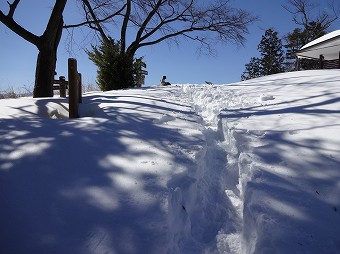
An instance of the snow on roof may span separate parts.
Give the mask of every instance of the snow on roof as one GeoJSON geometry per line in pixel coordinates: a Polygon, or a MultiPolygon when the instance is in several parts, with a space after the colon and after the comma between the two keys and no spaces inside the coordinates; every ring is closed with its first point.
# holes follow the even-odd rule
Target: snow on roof
{"type": "Polygon", "coordinates": [[[296,54],[299,58],[319,58],[320,55],[324,55],[325,60],[339,59],[340,47],[340,30],[336,30],[312,41],[301,48],[296,54]]]}

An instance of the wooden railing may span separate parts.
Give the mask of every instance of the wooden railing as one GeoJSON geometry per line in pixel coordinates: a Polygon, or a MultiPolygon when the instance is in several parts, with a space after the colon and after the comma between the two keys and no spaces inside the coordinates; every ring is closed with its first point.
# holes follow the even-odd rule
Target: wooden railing
{"type": "Polygon", "coordinates": [[[68,88],[68,81],[65,80],[65,76],[61,76],[60,75],[59,80],[54,80],[53,90],[59,90],[60,97],[66,98],[66,91],[68,88]]]}
{"type": "Polygon", "coordinates": [[[340,69],[340,63],[339,59],[335,59],[333,60],[324,60],[323,67],[325,69],[340,69]]]}

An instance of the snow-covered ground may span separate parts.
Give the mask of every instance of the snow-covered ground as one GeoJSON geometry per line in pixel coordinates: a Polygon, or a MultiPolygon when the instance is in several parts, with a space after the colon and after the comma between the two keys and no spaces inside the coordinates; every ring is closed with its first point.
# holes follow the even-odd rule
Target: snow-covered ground
{"type": "Polygon", "coordinates": [[[275,75],[235,84],[221,85],[178,85],[107,92],[94,92],[86,94],[80,110],[81,119],[67,119],[67,101],[61,98],[45,99],[24,98],[0,100],[0,253],[89,253],[165,253],[170,254],[183,253],[340,253],[340,70],[335,70],[297,72],[275,75]]]}

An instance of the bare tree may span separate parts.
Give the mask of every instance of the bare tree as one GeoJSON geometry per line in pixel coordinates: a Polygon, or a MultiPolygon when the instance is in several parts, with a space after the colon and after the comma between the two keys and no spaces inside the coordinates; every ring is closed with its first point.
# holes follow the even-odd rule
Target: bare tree
{"type": "Polygon", "coordinates": [[[8,0],[9,10],[6,16],[0,9],[0,21],[6,26],[18,35],[27,41],[33,44],[37,47],[39,52],[37,60],[35,79],[35,83],[33,95],[35,97],[49,97],[53,96],[53,82],[55,71],[57,55],[57,50],[61,37],[63,25],[63,18],[62,14],[66,4],[67,0],[56,0],[55,4],[51,13],[48,23],[44,32],[41,36],[36,35],[27,30],[16,22],[13,17],[20,1],[21,0],[14,0],[11,4],[8,0]]]}
{"type": "MultiPolygon", "coordinates": [[[[336,6],[334,0],[329,2],[328,6],[330,11],[328,13],[325,9],[319,10],[318,14],[313,16],[313,10],[318,9],[319,5],[314,2],[310,0],[287,0],[287,4],[282,7],[292,14],[293,14],[293,21],[298,25],[303,26],[307,30],[311,28],[311,23],[318,24],[318,31],[326,31],[330,26],[338,17],[338,11],[336,10],[336,6]]],[[[317,34],[314,32],[312,31],[313,34],[317,34]]]]}
{"type": "Polygon", "coordinates": [[[86,19],[84,23],[99,32],[103,40],[107,40],[109,32],[114,20],[116,27],[120,21],[120,35],[114,37],[120,41],[121,51],[133,56],[137,50],[143,47],[153,45],[169,39],[175,40],[182,36],[197,42],[206,49],[211,50],[211,47],[216,40],[220,42],[232,42],[238,44],[243,44],[245,40],[245,36],[248,32],[248,25],[257,20],[257,18],[246,11],[241,9],[237,9],[232,7],[229,0],[204,1],[194,0],[126,0],[122,1],[108,0],[82,0],[86,19]],[[128,42],[127,35],[133,34],[133,39],[128,42]]]}

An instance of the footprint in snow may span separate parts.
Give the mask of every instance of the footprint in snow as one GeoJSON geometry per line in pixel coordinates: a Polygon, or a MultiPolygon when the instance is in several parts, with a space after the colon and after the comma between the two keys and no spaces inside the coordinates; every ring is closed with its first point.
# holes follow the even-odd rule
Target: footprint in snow
{"type": "Polygon", "coordinates": [[[270,95],[261,95],[260,98],[261,101],[266,101],[273,100],[276,98],[274,96],[270,95]]]}
{"type": "Polygon", "coordinates": [[[157,124],[161,124],[176,120],[177,119],[173,116],[169,115],[164,115],[159,119],[157,119],[153,121],[153,122],[157,124]]]}

